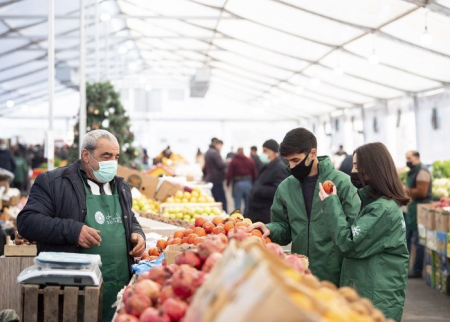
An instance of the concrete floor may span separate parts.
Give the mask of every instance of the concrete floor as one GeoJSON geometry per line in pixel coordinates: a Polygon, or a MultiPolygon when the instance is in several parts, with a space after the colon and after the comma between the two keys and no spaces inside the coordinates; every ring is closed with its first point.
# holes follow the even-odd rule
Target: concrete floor
{"type": "Polygon", "coordinates": [[[406,298],[402,322],[417,321],[450,321],[450,296],[440,293],[440,291],[433,289],[426,285],[424,279],[408,279],[406,290],[406,298]]]}

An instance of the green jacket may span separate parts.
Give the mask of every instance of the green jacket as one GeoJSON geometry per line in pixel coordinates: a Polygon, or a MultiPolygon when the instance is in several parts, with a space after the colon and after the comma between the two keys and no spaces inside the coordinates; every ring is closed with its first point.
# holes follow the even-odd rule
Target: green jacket
{"type": "Polygon", "coordinates": [[[372,199],[364,188],[358,191],[362,204],[362,209],[352,225],[347,223],[344,211],[337,196],[331,196],[324,200],[323,208],[327,226],[335,243],[344,257],[340,282],[341,286],[350,286],[355,288],[360,295],[369,299],[384,313],[386,317],[401,321],[405,296],[405,290],[409,264],[409,254],[407,249],[405,233],[406,227],[401,208],[395,201],[382,198],[372,199]]]}
{"type": "Polygon", "coordinates": [[[15,159],[16,165],[14,181],[16,183],[21,183],[25,181],[28,175],[28,166],[24,158],[22,157],[14,157],[15,159]]]}
{"type": "Polygon", "coordinates": [[[281,183],[276,192],[271,210],[272,223],[266,225],[270,231],[270,237],[272,241],[281,245],[288,245],[292,240],[292,252],[308,256],[312,273],[322,280],[327,280],[339,285],[341,267],[343,258],[334,245],[325,223],[325,217],[322,212],[322,203],[319,197],[319,182],[330,180],[334,182],[340,194],[340,201],[349,217],[354,219],[360,210],[360,201],[356,194],[358,190],[352,185],[348,175],[335,169],[329,157],[319,157],[319,175],[314,194],[310,219],[307,216],[301,184],[294,176],[290,176],[281,183]]]}

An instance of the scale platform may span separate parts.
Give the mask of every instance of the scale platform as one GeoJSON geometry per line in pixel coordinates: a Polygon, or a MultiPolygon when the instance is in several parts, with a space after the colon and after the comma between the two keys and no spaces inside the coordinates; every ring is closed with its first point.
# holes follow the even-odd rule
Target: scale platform
{"type": "Polygon", "coordinates": [[[42,252],[34,260],[35,264],[21,272],[17,279],[18,283],[29,284],[54,285],[83,286],[98,286],[102,280],[102,274],[99,267],[101,264],[100,255],[93,255],[69,253],[48,253],[42,252]]]}

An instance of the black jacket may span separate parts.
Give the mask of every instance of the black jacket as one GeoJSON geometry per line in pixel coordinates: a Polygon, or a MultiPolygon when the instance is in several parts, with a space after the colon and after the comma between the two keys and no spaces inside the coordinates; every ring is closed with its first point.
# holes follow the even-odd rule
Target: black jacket
{"type": "Polygon", "coordinates": [[[253,160],[256,166],[258,174],[259,174],[262,169],[264,165],[260,159],[258,155],[252,155],[251,157],[253,160]]]}
{"type": "Polygon", "coordinates": [[[205,165],[203,170],[204,174],[203,180],[207,182],[218,183],[223,183],[225,179],[226,171],[226,164],[222,158],[219,151],[215,147],[211,146],[205,154],[205,165]]]}
{"type": "MultiPolygon", "coordinates": [[[[25,239],[37,242],[38,253],[44,251],[77,253],[81,250],[78,244],[78,238],[85,220],[87,210],[86,205],[86,196],[83,184],[78,174],[79,160],[69,166],[46,172],[38,176],[32,187],[28,200],[24,208],[19,214],[17,220],[18,231],[25,239]]],[[[131,233],[139,233],[146,239],[142,229],[131,210],[132,204],[132,198],[130,188],[123,178],[115,176],[115,180],[122,210],[128,251],[132,250],[133,246],[130,241],[131,233]]],[[[133,258],[129,256],[130,270],[133,263],[133,258]]]]}
{"type": "Polygon", "coordinates": [[[279,156],[275,160],[263,166],[256,181],[255,181],[250,194],[249,209],[248,217],[254,222],[259,221],[265,223],[271,223],[271,207],[273,202],[274,196],[279,184],[291,174],[286,169],[286,165],[279,156]]]}
{"type": "Polygon", "coordinates": [[[13,155],[10,150],[6,149],[7,150],[0,150],[0,168],[6,169],[14,174],[16,167],[16,163],[13,155]]]}

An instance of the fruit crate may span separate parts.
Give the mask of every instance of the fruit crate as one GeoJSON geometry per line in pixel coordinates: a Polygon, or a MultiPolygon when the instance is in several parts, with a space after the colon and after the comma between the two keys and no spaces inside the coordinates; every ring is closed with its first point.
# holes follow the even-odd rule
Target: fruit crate
{"type": "Polygon", "coordinates": [[[160,206],[161,212],[164,212],[165,209],[175,209],[188,207],[191,208],[203,208],[207,207],[214,208],[218,208],[222,211],[223,211],[223,207],[221,202],[215,202],[213,203],[162,203],[160,206]]]}
{"type": "Polygon", "coordinates": [[[25,284],[21,286],[22,298],[22,321],[33,322],[41,321],[50,322],[55,322],[62,321],[66,322],[77,321],[102,321],[102,285],[81,287],[73,286],[49,286],[33,284],[25,284]]]}

